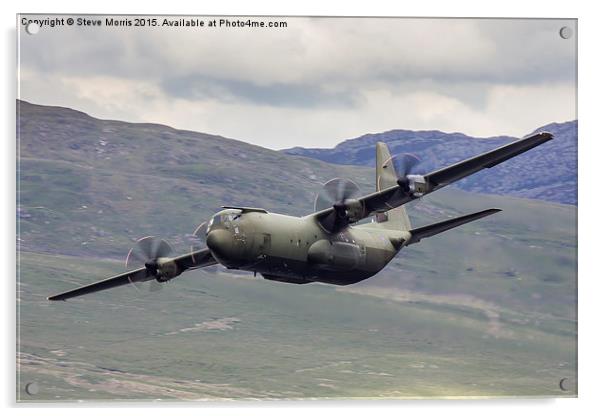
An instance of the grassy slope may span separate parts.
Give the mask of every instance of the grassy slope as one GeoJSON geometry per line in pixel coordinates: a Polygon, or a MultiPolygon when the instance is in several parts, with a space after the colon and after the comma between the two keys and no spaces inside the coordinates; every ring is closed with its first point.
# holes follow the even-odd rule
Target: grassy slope
{"type": "Polygon", "coordinates": [[[98,120],[68,109],[38,106],[21,102],[20,131],[21,162],[20,167],[20,206],[25,211],[21,223],[22,247],[26,249],[76,254],[122,256],[132,239],[149,234],[161,234],[175,243],[186,233],[192,233],[198,224],[204,221],[222,205],[260,206],[270,210],[294,214],[302,214],[312,211],[314,192],[328,179],[339,176],[354,178],[365,188],[374,181],[370,169],[335,166],[305,158],[292,158],[274,151],[221,137],[176,130],[163,126],[98,120]]]}
{"type": "Polygon", "coordinates": [[[407,397],[419,395],[559,395],[558,382],[562,376],[574,380],[576,365],[576,246],[575,207],[505,197],[480,195],[445,189],[408,208],[417,225],[488,207],[502,207],[502,213],[433,238],[404,250],[379,276],[343,290],[316,284],[302,287],[215,273],[193,272],[172,283],[161,294],[141,299],[132,287],[72,302],[48,304],[45,296],[120,271],[122,265],[109,259],[123,258],[135,238],[149,234],[166,236],[180,251],[186,248],[183,236],[225,203],[265,207],[270,210],[300,215],[311,210],[312,197],[322,181],[338,176],[354,177],[365,191],[372,190],[373,170],[330,165],[309,159],[291,157],[236,141],[154,125],[142,125],[96,120],[71,110],[21,104],[21,258],[20,313],[21,390],[30,379],[40,383],[40,394],[21,399],[142,398],[261,397],[407,397]]]}
{"type": "Polygon", "coordinates": [[[294,286],[245,277],[194,272],[170,284],[161,293],[140,297],[133,287],[63,303],[48,303],[43,298],[51,291],[90,281],[119,270],[121,265],[100,261],[25,253],[22,260],[21,304],[21,390],[27,382],[37,381],[41,392],[34,397],[21,393],[22,400],[125,399],[176,399],[229,398],[378,397],[528,395],[559,395],[558,380],[574,376],[574,332],[549,331],[535,322],[502,322],[498,333],[491,333],[491,322],[485,314],[452,305],[434,305],[427,302],[401,302],[343,292],[324,285],[294,286]]]}

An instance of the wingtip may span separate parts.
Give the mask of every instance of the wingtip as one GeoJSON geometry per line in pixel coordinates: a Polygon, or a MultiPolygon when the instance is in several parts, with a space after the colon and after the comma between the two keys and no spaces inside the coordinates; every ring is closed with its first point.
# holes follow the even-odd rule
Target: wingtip
{"type": "Polygon", "coordinates": [[[554,135],[550,132],[546,131],[542,131],[536,134],[543,136],[548,140],[550,140],[554,138],[554,135]]]}
{"type": "Polygon", "coordinates": [[[478,212],[478,214],[485,216],[487,216],[495,214],[502,211],[502,209],[496,208],[491,208],[478,212]]]}

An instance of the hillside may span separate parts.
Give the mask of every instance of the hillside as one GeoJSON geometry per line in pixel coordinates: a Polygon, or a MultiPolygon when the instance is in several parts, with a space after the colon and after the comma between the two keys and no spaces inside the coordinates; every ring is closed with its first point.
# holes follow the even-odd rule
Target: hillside
{"type": "Polygon", "coordinates": [[[162,235],[177,244],[223,205],[256,206],[272,211],[300,215],[312,212],[314,195],[324,182],[334,177],[352,177],[362,186],[372,188],[372,169],[339,166],[290,156],[235,140],[188,131],[176,130],[166,126],[99,120],[80,112],[64,108],[39,106],[20,101],[18,125],[20,136],[20,194],[21,244],[23,249],[70,254],[124,256],[132,240],[147,235],[162,235]]]}
{"type": "MultiPolygon", "coordinates": [[[[272,211],[300,215],[311,212],[314,194],[327,179],[338,176],[354,178],[367,193],[373,189],[373,169],[329,164],[302,157],[294,157],[234,140],[192,132],[175,130],[165,126],[99,120],[73,110],[20,103],[21,158],[20,169],[20,245],[22,250],[80,256],[123,259],[133,242],[143,235],[163,236],[180,252],[187,250],[186,236],[224,204],[263,207],[272,211]]],[[[559,304],[572,306],[574,294],[556,283],[574,284],[568,277],[574,273],[576,242],[576,210],[572,207],[525,199],[478,195],[448,188],[407,205],[414,224],[422,224],[489,207],[503,208],[503,212],[495,216],[444,234],[403,251],[389,268],[359,286],[388,284],[399,288],[441,293],[451,290],[473,293],[481,285],[474,285],[473,272],[479,272],[479,282],[486,277],[491,280],[478,295],[491,300],[508,302],[533,308],[550,306],[549,299],[530,299],[512,289],[520,275],[530,275],[562,297],[559,304]],[[459,245],[466,253],[454,255],[459,245]],[[438,259],[437,265],[423,259],[438,259]],[[504,290],[494,289],[503,282],[504,290]]],[[[549,314],[559,312],[550,307],[549,314]]]]}
{"type": "Polygon", "coordinates": [[[576,395],[576,387],[564,393],[557,388],[561,376],[576,381],[576,207],[529,199],[471,193],[449,187],[407,205],[413,222],[418,225],[489,207],[503,208],[503,212],[422,242],[402,251],[392,264],[372,279],[343,289],[317,284],[303,287],[261,280],[248,273],[230,272],[220,267],[186,273],[158,293],[144,294],[127,287],[66,302],[48,303],[45,296],[106,277],[123,269],[123,260],[135,238],[151,234],[165,237],[180,252],[187,249],[186,235],[224,204],[259,206],[277,212],[301,215],[311,211],[314,194],[329,177],[352,177],[366,193],[374,188],[373,168],[333,164],[265,149],[230,139],[156,125],[100,120],[71,109],[35,105],[19,101],[17,126],[20,137],[18,234],[20,248],[18,289],[20,400],[136,399],[261,398],[304,398],[529,395],[576,395]],[[40,384],[40,395],[32,397],[24,393],[24,383],[33,380],[40,384]]]}
{"type": "MultiPolygon", "coordinates": [[[[457,188],[473,192],[515,196],[576,205],[577,201],[577,120],[563,123],[551,123],[536,130],[554,133],[555,139],[543,145],[494,168],[480,172],[453,185],[457,188]]],[[[413,153],[421,159],[419,171],[428,172],[487,151],[509,142],[518,138],[504,136],[488,138],[475,138],[459,133],[445,133],[438,131],[423,131],[393,130],[384,133],[370,134],[344,141],[332,149],[307,149],[300,147],[283,150],[286,154],[308,157],[336,164],[366,166],[373,166],[374,162],[373,146],[378,141],[384,141],[389,145],[392,154],[405,153],[413,153]]]]}

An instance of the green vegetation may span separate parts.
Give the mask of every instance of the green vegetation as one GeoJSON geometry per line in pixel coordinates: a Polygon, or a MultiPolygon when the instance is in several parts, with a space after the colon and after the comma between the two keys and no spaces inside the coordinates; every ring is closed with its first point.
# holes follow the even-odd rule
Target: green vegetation
{"type": "Polygon", "coordinates": [[[575,391],[563,393],[558,387],[559,379],[575,375],[575,328],[568,324],[563,332],[547,330],[558,322],[542,316],[539,321],[516,320],[519,314],[502,313],[496,322],[483,310],[421,298],[417,301],[399,301],[351,293],[322,285],[296,286],[222,273],[193,272],[169,284],[162,292],[143,295],[131,287],[66,302],[49,303],[44,300],[48,293],[91,281],[119,270],[121,265],[97,260],[25,253],[22,258],[20,293],[20,400],[142,399],[406,397],[426,396],[575,395],[575,391]],[[35,397],[23,393],[23,385],[34,380],[41,389],[35,397]]]}
{"type": "Polygon", "coordinates": [[[491,396],[574,396],[576,392],[576,207],[445,189],[409,205],[410,216],[416,226],[489,207],[503,208],[504,212],[407,247],[380,275],[344,289],[315,284],[296,287],[218,268],[188,273],[170,283],[159,293],[141,294],[132,286],[64,302],[49,303],[46,296],[123,271],[123,258],[136,238],[150,234],[165,237],[179,253],[187,249],[186,236],[224,204],[258,206],[277,212],[302,215],[312,210],[313,196],[323,182],[335,176],[354,178],[365,192],[373,189],[373,169],[333,165],[305,158],[289,156],[233,140],[154,125],[97,120],[71,110],[20,103],[20,224],[18,376],[18,400],[151,399],[293,398],[491,396]],[[29,395],[23,390],[29,382],[38,382],[39,394],[29,395]],[[559,390],[560,379],[567,378],[568,391],[559,390]]]}

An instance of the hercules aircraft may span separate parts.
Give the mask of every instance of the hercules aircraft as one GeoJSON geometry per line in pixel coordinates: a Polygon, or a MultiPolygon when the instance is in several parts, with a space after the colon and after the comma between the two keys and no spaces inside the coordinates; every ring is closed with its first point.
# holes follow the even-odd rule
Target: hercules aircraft
{"type": "Polygon", "coordinates": [[[401,167],[397,167],[386,145],[380,142],[376,144],[376,192],[358,197],[359,189],[351,180],[335,179],[327,182],[315,201],[315,212],[306,216],[298,217],[272,213],[260,208],[224,206],[206,225],[198,228],[194,235],[206,238],[206,248],[192,247],[189,253],[173,257],[169,243],[151,236],[141,239],[127,255],[126,268],[137,262],[140,266],[119,275],[85,286],[49,297],[48,300],[63,300],[132,283],[149,282],[153,290],[188,270],[219,264],[229,269],[238,269],[260,274],[266,279],[295,284],[318,282],[339,285],[349,285],[374,276],[388,264],[402,248],[419,242],[423,239],[501,211],[497,209],[489,209],[413,229],[403,205],[483,169],[492,167],[552,139],[552,133],[541,132],[513,142],[493,150],[424,175],[412,174],[417,158],[407,155],[403,157],[401,167]],[[369,217],[373,217],[371,222],[357,223],[369,217]]]}

